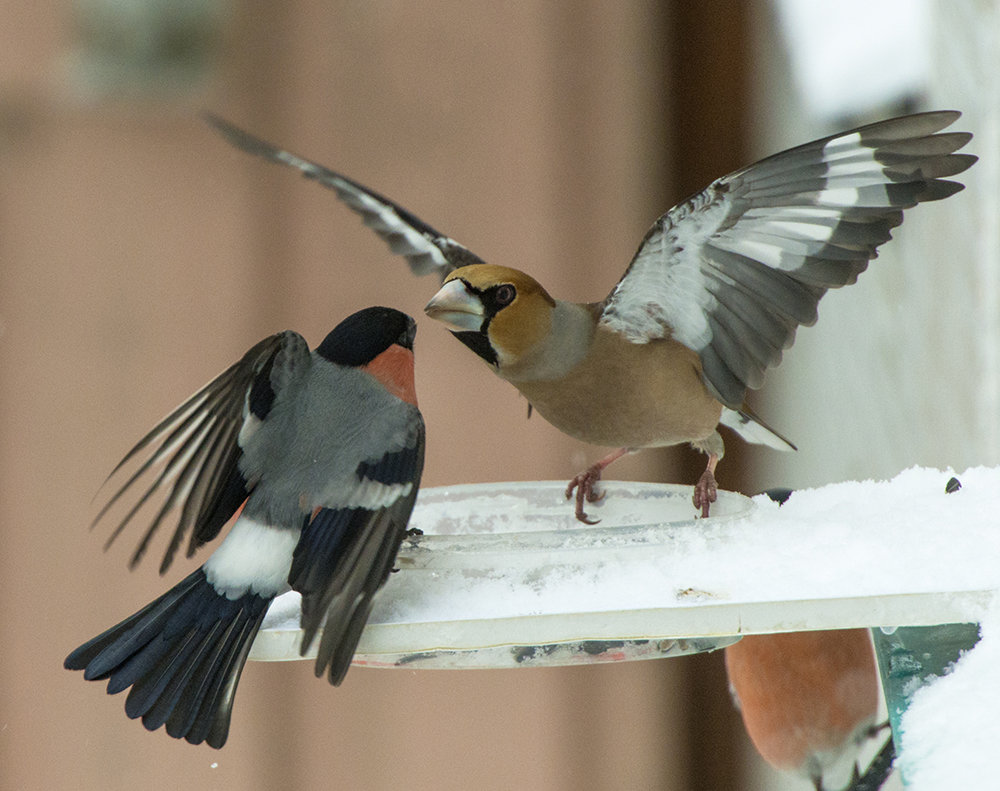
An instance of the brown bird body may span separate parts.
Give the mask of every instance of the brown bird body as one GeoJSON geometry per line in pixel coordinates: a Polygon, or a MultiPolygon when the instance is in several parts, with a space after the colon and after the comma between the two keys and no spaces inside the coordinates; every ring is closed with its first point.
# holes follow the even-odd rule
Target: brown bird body
{"type": "Polygon", "coordinates": [[[586,522],[585,502],[600,499],[594,488],[606,466],[631,450],[687,442],[708,454],[707,467],[695,488],[694,503],[705,517],[716,497],[715,468],[725,449],[716,427],[723,424],[748,441],[787,451],[795,447],[756,418],[744,405],[745,391],[761,387],[766,371],[780,362],[783,350],[792,345],[797,327],[816,322],[818,302],[827,290],[853,283],[902,221],[905,208],[951,196],[964,186],[946,178],[968,169],[977,158],[956,152],[972,138],[968,133],[940,132],[961,115],[954,111],[935,111],[892,119],[814,141],[774,155],[721,178],[655,220],[615,288],[600,302],[579,305],[554,299],[531,276],[516,269],[491,265],[392,201],[338,173],[265,142],[217,118],[208,119],[231,143],[250,153],[296,169],[333,191],[420,274],[437,273],[444,284],[424,308],[525,396],[534,408],[558,429],[585,442],[618,448],[570,481],[566,496],[576,495],[576,516],[586,522]]]}
{"type": "MultiPolygon", "coordinates": [[[[497,375],[514,385],[548,422],[571,437],[594,445],[635,449],[692,443],[704,450],[715,434],[723,406],[705,388],[698,354],[668,337],[641,344],[631,343],[620,333],[599,324],[600,305],[572,303],[554,299],[528,275],[515,269],[490,265],[475,265],[458,269],[448,278],[482,286],[503,281],[514,284],[519,297],[492,321],[490,335],[499,358],[495,368],[497,375]],[[609,402],[617,404],[614,410],[606,409],[609,402]]],[[[447,322],[449,318],[430,306],[429,313],[447,322]]]]}
{"type": "Polygon", "coordinates": [[[497,371],[501,377],[514,384],[538,412],[558,429],[577,439],[594,445],[635,449],[673,445],[689,442],[704,450],[716,432],[723,406],[709,394],[702,380],[700,360],[694,352],[671,339],[662,339],[639,345],[628,342],[620,334],[600,326],[595,326],[587,355],[560,379],[522,379],[514,372],[497,371]],[[604,405],[613,401],[617,408],[609,411],[604,405]]]}
{"type": "Polygon", "coordinates": [[[695,503],[705,516],[716,496],[714,469],[725,448],[717,427],[721,422],[733,428],[754,425],[756,439],[779,449],[792,449],[792,445],[769,429],[744,408],[739,411],[727,408],[706,385],[700,356],[667,333],[638,344],[603,321],[602,305],[573,303],[552,298],[538,282],[520,270],[485,264],[474,264],[454,269],[424,311],[449,326],[456,336],[491,364],[496,374],[514,385],[538,412],[561,431],[581,441],[618,448],[572,479],[565,494],[569,499],[576,490],[576,516],[588,523],[583,502],[601,499],[594,487],[606,467],[622,456],[639,449],[688,443],[709,455],[708,468],[696,486],[695,503]]]}

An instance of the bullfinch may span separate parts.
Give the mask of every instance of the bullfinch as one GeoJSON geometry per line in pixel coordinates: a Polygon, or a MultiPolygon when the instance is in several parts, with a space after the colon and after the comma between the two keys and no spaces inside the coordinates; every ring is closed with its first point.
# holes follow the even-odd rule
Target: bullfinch
{"type": "Polygon", "coordinates": [[[67,669],[83,670],[86,680],[107,680],[110,695],[131,687],[125,703],[126,713],[152,731],[165,724],[168,735],[220,748],[227,739],[234,696],[250,647],[273,598],[292,589],[302,594],[302,654],[319,639],[315,672],[337,686],[344,678],[377,593],[392,569],[418,492],[424,457],[424,424],[416,402],[413,360],[414,320],[397,310],[375,306],[346,317],[312,352],[301,335],[289,330],[264,339],[165,418],[130,451],[112,474],[126,478],[99,512],[95,523],[129,502],[109,544],[157,494],[163,501],[131,559],[138,563],[161,524],[176,523],[159,570],[165,573],[184,539],[188,556],[215,537],[238,511],[238,518],[204,564],[152,603],[74,650],[64,662],[67,669]]]}
{"type": "Polygon", "coordinates": [[[775,768],[800,775],[812,782],[817,791],[844,791],[855,786],[859,776],[857,761],[861,748],[882,730],[876,722],[879,705],[878,671],[869,629],[854,629],[749,635],[725,649],[725,662],[730,689],[752,742],[762,757],[775,768]]]}

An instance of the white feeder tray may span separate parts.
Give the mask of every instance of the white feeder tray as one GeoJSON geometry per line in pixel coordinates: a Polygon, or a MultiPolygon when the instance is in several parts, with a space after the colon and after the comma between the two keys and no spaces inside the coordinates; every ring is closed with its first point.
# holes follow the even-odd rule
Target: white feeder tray
{"type": "MultiPolygon", "coordinates": [[[[721,491],[709,518],[699,519],[691,502],[692,486],[613,482],[602,483],[605,499],[586,508],[598,525],[579,523],[564,495],[566,483],[553,481],[464,485],[422,489],[409,525],[424,533],[404,542],[396,562],[398,569],[380,593],[355,655],[354,664],[379,667],[438,668],[520,667],[591,663],[686,655],[721,648],[739,639],[698,621],[696,604],[715,595],[685,583],[684,553],[672,550],[706,541],[722,526],[748,517],[756,504],[742,495],[721,491]]],[[[251,660],[278,661],[314,658],[319,636],[305,657],[300,656],[300,596],[291,592],[275,600],[250,651],[251,660]]]]}

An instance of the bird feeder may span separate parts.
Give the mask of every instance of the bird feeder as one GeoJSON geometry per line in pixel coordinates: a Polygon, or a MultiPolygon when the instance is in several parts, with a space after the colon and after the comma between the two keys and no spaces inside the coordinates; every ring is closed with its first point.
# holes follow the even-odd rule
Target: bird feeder
{"type": "MultiPolygon", "coordinates": [[[[785,505],[720,490],[710,518],[696,518],[689,486],[617,482],[603,483],[605,497],[591,509],[597,525],[578,523],[564,497],[565,482],[492,483],[422,489],[410,525],[419,531],[405,541],[396,561],[397,569],[381,592],[356,652],[355,664],[372,667],[439,668],[532,667],[622,661],[685,655],[722,648],[748,634],[867,627],[873,628],[894,735],[905,728],[904,713],[917,687],[948,672],[952,662],[979,639],[978,620],[992,610],[999,585],[1000,530],[982,527],[1000,511],[1000,470],[978,469],[962,473],[963,490],[946,494],[949,473],[915,468],[888,482],[845,483],[796,492],[785,505]]],[[[250,659],[273,661],[301,659],[298,594],[290,593],[275,600],[252,649],[250,659]]],[[[905,776],[907,755],[900,756],[905,776]]]]}

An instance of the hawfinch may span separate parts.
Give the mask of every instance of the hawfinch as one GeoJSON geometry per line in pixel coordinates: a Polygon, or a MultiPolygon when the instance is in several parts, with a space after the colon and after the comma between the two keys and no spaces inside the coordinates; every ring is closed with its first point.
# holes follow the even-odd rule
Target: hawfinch
{"type": "Polygon", "coordinates": [[[177,523],[159,570],[166,571],[186,535],[188,556],[217,536],[224,525],[242,508],[230,531],[204,564],[158,599],[73,651],[64,662],[67,669],[83,670],[86,680],[107,680],[110,695],[129,688],[125,711],[152,731],[165,724],[168,735],[220,748],[227,740],[234,694],[250,648],[272,599],[290,589],[302,593],[303,655],[322,628],[315,671],[337,685],[344,679],[377,590],[385,583],[407,529],[423,466],[424,424],[416,403],[413,368],[414,321],[408,316],[390,308],[372,307],[344,319],[312,353],[301,335],[288,331],[268,337],[170,414],[131,450],[113,473],[127,478],[98,515],[97,522],[128,493],[134,502],[112,534],[109,544],[154,494],[162,493],[163,503],[132,557],[133,566],[140,560],[156,530],[171,512],[177,523]]]}
{"type": "Polygon", "coordinates": [[[542,416],[560,430],[587,443],[617,448],[568,483],[567,498],[576,490],[576,515],[585,522],[584,502],[600,499],[594,488],[606,466],[632,450],[686,443],[708,454],[708,466],[695,487],[694,504],[706,517],[717,493],[714,472],[725,448],[717,427],[726,426],[746,440],[786,451],[795,446],[760,421],[743,402],[747,389],[756,389],[793,341],[796,327],[816,322],[818,301],[828,289],[853,283],[902,219],[902,210],[921,202],[943,199],[964,188],[948,178],[969,168],[977,157],[953,153],[971,140],[968,132],[937,133],[960,117],[957,111],[936,111],[896,118],[817,140],[769,157],[719,179],[655,220],[621,278],[603,300],[582,304],[555,299],[529,273],[489,264],[389,199],[340,174],[274,146],[212,115],[207,118],[231,143],[245,151],[295,169],[333,191],[420,274],[435,273],[444,283],[425,308],[428,315],[441,321],[501,377],[513,384],[542,416]]]}

